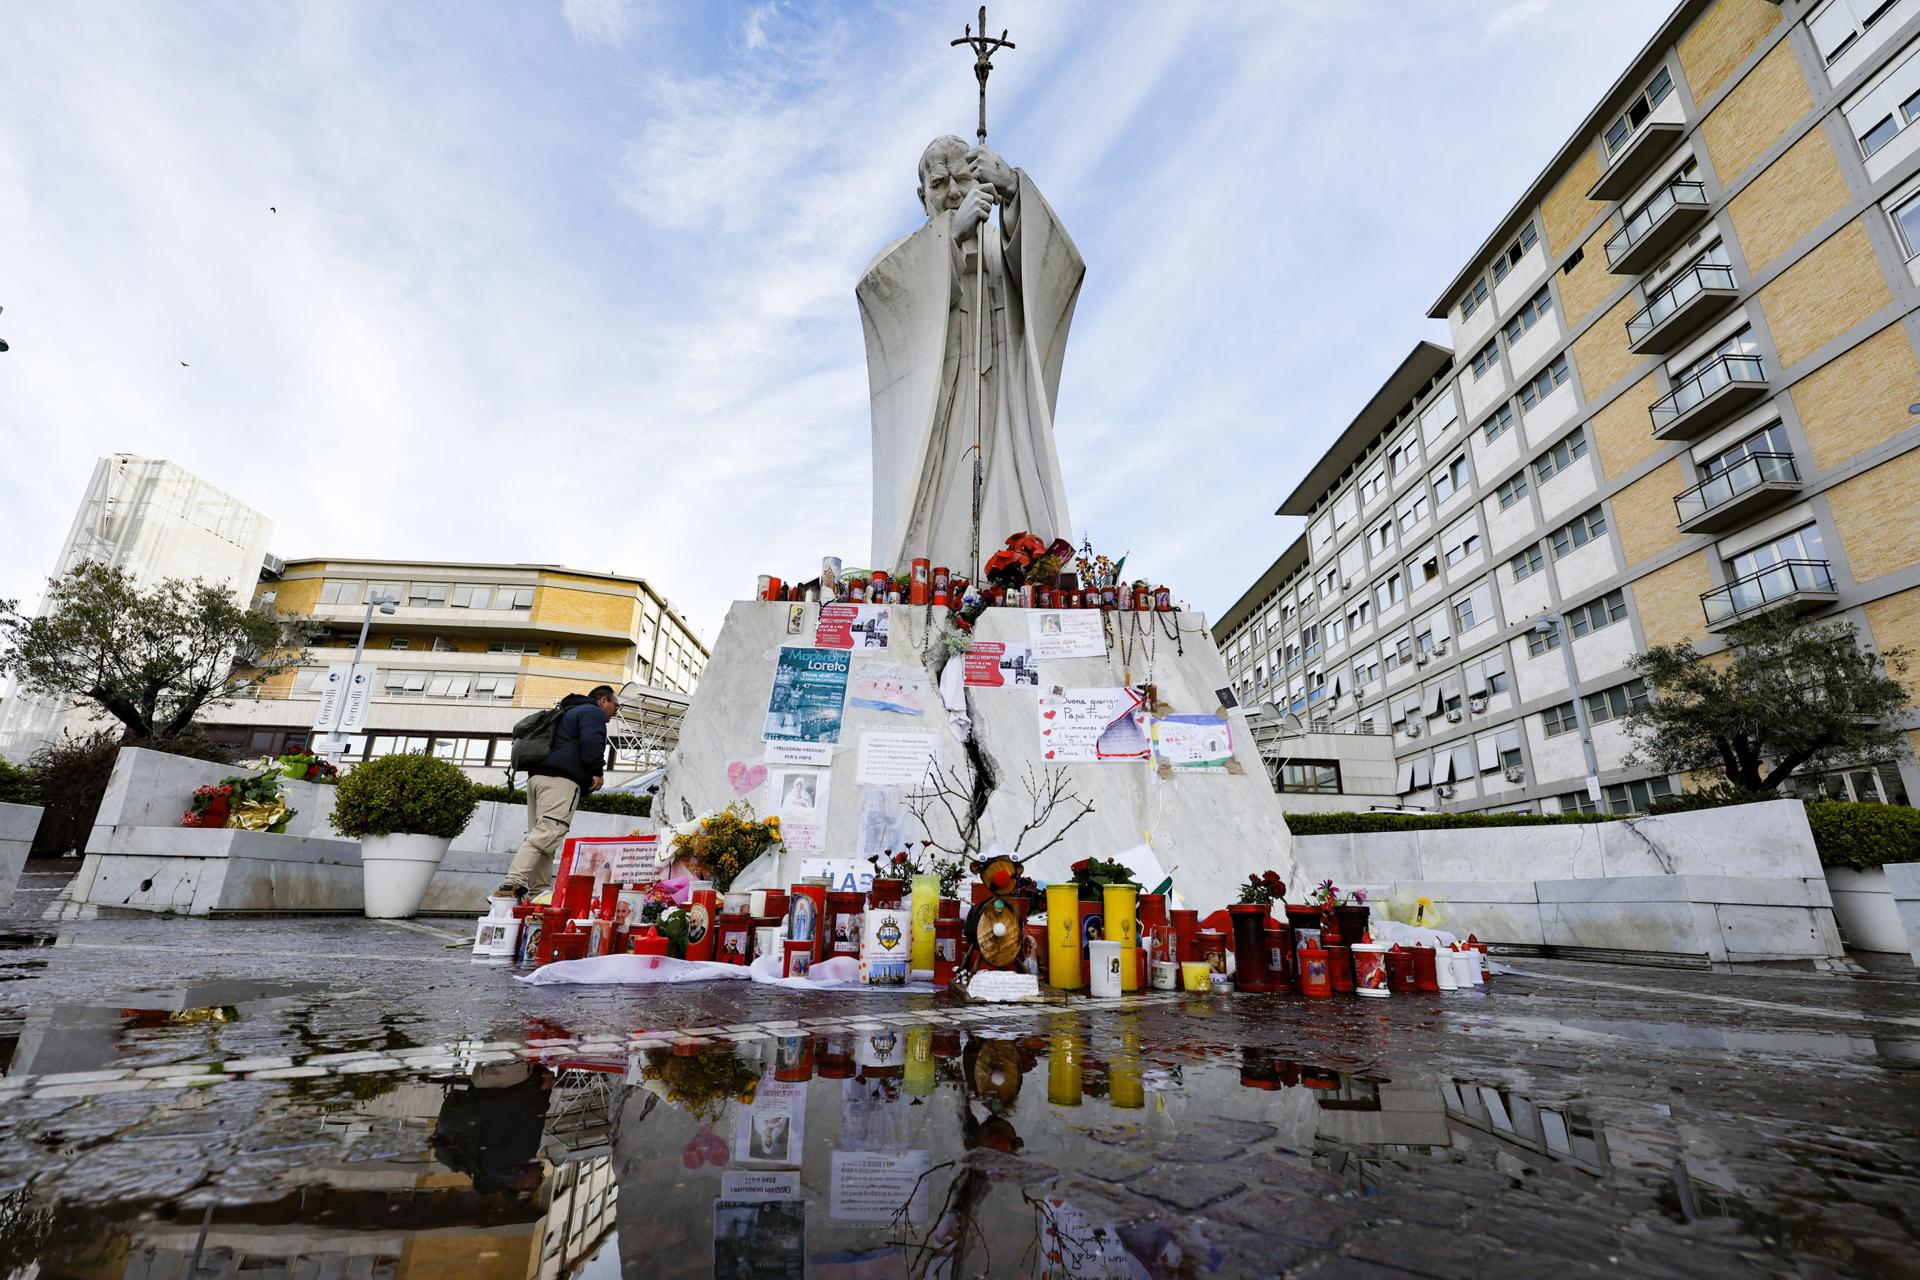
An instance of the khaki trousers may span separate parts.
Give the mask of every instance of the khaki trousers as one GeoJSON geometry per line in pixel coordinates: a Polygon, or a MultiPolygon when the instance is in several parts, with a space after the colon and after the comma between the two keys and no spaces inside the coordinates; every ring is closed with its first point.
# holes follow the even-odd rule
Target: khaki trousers
{"type": "Polygon", "coordinates": [[[531,897],[552,884],[555,856],[567,834],[581,795],[580,785],[569,779],[535,774],[528,779],[528,834],[520,846],[507,873],[504,883],[519,886],[531,897]]]}

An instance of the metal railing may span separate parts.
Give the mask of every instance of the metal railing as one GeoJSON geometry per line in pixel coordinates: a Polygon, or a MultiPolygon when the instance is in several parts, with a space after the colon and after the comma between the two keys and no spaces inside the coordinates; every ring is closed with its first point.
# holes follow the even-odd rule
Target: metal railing
{"type": "Polygon", "coordinates": [[[1833,593],[1836,589],[1829,562],[1824,560],[1784,560],[1702,594],[1701,598],[1708,625],[1715,625],[1807,592],[1833,593]]]}
{"type": "Polygon", "coordinates": [[[1765,385],[1766,376],[1761,358],[1757,355],[1729,354],[1718,357],[1689,376],[1670,393],[1653,404],[1649,412],[1656,433],[1699,405],[1715,393],[1735,384],[1765,385]]]}
{"type": "Polygon", "coordinates": [[[1610,266],[1616,263],[1656,225],[1675,209],[1684,206],[1706,209],[1708,202],[1703,183],[1696,181],[1673,181],[1663,188],[1604,245],[1610,266]]]}
{"type": "Polygon", "coordinates": [[[1800,483],[1800,478],[1792,455],[1787,453],[1757,452],[1747,456],[1733,466],[1676,496],[1674,500],[1679,521],[1682,525],[1765,483],[1800,483]]]}
{"type": "Polygon", "coordinates": [[[1625,323],[1630,345],[1641,341],[1657,327],[1678,312],[1683,305],[1706,289],[1733,289],[1735,285],[1731,268],[1723,265],[1703,263],[1682,272],[1652,296],[1645,307],[1625,323]]]}

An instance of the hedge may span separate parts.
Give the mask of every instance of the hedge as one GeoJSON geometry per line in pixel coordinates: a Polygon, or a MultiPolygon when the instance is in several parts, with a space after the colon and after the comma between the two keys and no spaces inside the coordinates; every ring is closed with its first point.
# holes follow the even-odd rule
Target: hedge
{"type": "Polygon", "coordinates": [[[1869,869],[1889,863],[1920,862],[1920,811],[1907,806],[1841,801],[1810,801],[1804,806],[1823,867],[1869,869]]]}
{"type": "Polygon", "coordinates": [[[40,784],[37,775],[29,769],[19,767],[0,759],[0,803],[40,806],[41,802],[40,784]]]}
{"type": "Polygon", "coordinates": [[[1580,824],[1620,820],[1623,815],[1568,813],[1563,814],[1511,813],[1472,814],[1468,813],[1418,814],[1385,812],[1330,812],[1326,813],[1289,813],[1284,816],[1292,835],[1303,836],[1470,828],[1580,824]]]}
{"type": "MultiPolygon", "coordinates": [[[[636,817],[650,816],[652,797],[620,792],[594,792],[584,797],[578,807],[579,811],[617,814],[636,817]]],[[[514,804],[523,804],[527,801],[525,789],[511,789],[499,786],[480,786],[476,788],[476,798],[514,804]]]]}

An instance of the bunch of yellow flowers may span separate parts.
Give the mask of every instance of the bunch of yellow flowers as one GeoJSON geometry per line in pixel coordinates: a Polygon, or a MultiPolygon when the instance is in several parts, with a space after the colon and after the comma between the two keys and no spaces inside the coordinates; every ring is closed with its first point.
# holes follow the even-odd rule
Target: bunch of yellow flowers
{"type": "Polygon", "coordinates": [[[673,841],[674,854],[686,861],[719,892],[725,893],[739,873],[780,839],[780,820],[776,815],[756,820],[752,805],[740,800],[719,813],[701,818],[694,829],[677,832],[673,841]]]}

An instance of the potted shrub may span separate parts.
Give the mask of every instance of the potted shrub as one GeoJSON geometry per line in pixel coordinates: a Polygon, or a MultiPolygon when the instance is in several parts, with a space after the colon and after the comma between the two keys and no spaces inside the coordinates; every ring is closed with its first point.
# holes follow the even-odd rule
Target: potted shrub
{"type": "Polygon", "coordinates": [[[448,761],[419,754],[398,754],[379,757],[356,767],[339,781],[331,822],[342,835],[360,839],[366,916],[373,918],[404,918],[415,914],[452,840],[464,830],[476,806],[475,788],[460,769],[448,761]]]}

